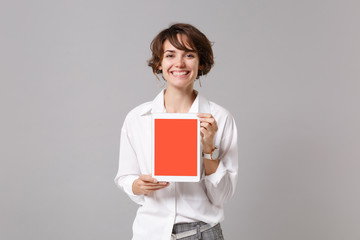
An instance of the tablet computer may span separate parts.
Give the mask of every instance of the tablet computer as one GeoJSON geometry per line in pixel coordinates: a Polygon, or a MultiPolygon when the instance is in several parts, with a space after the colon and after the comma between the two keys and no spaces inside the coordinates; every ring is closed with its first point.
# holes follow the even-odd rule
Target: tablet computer
{"type": "Polygon", "coordinates": [[[200,148],[201,139],[200,132],[200,122],[195,113],[154,113],[152,116],[152,176],[159,181],[174,182],[198,182],[200,179],[200,157],[201,159],[200,148]]]}

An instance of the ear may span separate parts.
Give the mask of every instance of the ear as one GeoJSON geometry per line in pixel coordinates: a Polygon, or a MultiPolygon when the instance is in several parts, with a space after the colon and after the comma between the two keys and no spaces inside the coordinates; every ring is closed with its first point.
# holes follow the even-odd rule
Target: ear
{"type": "Polygon", "coordinates": [[[158,70],[162,70],[162,66],[160,66],[159,65],[158,70]]]}

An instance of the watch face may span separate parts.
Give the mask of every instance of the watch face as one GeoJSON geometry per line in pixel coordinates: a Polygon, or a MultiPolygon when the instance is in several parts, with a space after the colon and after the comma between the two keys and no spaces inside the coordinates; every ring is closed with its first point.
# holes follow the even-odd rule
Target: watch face
{"type": "Polygon", "coordinates": [[[212,159],[217,159],[219,156],[219,150],[220,149],[216,148],[215,149],[212,153],[212,159]]]}

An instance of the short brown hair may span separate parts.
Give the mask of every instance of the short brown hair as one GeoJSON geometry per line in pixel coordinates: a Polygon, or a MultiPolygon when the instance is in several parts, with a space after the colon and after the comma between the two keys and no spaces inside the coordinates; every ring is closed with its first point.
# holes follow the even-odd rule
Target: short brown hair
{"type": "Polygon", "coordinates": [[[157,77],[157,74],[163,72],[158,68],[161,66],[161,62],[163,58],[164,51],[163,46],[165,40],[169,40],[170,43],[175,47],[180,50],[187,51],[194,51],[198,54],[199,58],[199,66],[202,66],[202,70],[198,70],[198,77],[207,74],[211,69],[214,64],[213,53],[212,48],[212,44],[205,35],[192,25],[188,24],[181,23],[177,23],[172,25],[168,28],[162,31],[155,37],[151,43],[150,48],[152,52],[152,57],[148,61],[148,66],[152,67],[154,73],[157,77]],[[188,38],[186,43],[179,41],[177,34],[183,34],[188,38]],[[192,49],[190,49],[184,44],[188,44],[192,49]]]}

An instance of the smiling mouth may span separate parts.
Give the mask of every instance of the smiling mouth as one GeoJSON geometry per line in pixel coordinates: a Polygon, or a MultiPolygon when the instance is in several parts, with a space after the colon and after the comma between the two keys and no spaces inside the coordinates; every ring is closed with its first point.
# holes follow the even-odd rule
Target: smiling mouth
{"type": "Polygon", "coordinates": [[[171,74],[175,76],[185,76],[189,74],[191,72],[187,71],[172,71],[171,74]]]}

